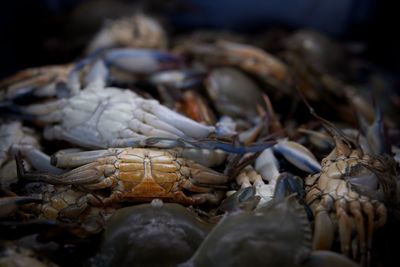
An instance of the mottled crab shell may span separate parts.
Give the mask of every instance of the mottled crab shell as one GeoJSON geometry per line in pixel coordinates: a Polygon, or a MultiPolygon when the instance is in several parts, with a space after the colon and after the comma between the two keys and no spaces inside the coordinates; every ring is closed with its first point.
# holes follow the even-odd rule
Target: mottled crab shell
{"type": "Polygon", "coordinates": [[[92,266],[107,266],[174,266],[188,259],[195,251],[210,230],[211,226],[200,220],[192,213],[181,205],[175,204],[164,204],[159,200],[155,200],[150,204],[146,204],[129,207],[118,210],[110,219],[107,223],[103,241],[101,245],[100,253],[92,260],[92,266]]]}
{"type": "Polygon", "coordinates": [[[296,200],[292,195],[281,202],[270,202],[271,204],[252,212],[247,211],[235,213],[225,217],[213,230],[199,248],[192,258],[182,266],[293,266],[300,265],[309,258],[311,251],[311,230],[303,207],[296,200]]]}

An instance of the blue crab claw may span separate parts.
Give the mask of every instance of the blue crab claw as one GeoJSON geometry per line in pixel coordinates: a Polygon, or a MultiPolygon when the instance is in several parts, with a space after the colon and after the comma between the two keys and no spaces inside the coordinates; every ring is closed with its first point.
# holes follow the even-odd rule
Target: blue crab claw
{"type": "Polygon", "coordinates": [[[38,149],[31,146],[29,146],[13,145],[11,149],[15,155],[21,154],[23,157],[28,159],[29,163],[36,169],[41,171],[45,171],[54,174],[59,174],[63,172],[63,170],[59,169],[51,164],[51,160],[49,156],[38,149]]]}
{"type": "Polygon", "coordinates": [[[0,200],[0,218],[4,218],[11,215],[17,211],[19,206],[20,206],[31,203],[41,203],[42,201],[43,200],[34,197],[24,196],[10,196],[8,197],[1,197],[0,200]]]}
{"type": "Polygon", "coordinates": [[[103,60],[99,58],[95,58],[99,55],[96,53],[92,54],[92,55],[77,62],[74,67],[70,72],[68,76],[68,80],[67,84],[70,89],[70,95],[75,95],[84,87],[81,83],[81,72],[86,65],[92,64],[87,75],[83,78],[87,86],[90,84],[99,88],[104,88],[106,84],[109,74],[109,72],[103,60]]]}
{"type": "Polygon", "coordinates": [[[160,70],[174,68],[179,67],[182,63],[181,58],[172,54],[165,52],[155,50],[143,49],[111,49],[106,52],[104,56],[104,60],[107,66],[114,66],[128,72],[138,74],[149,74],[160,70]]]}
{"type": "Polygon", "coordinates": [[[65,87],[68,74],[72,66],[68,64],[68,65],[52,65],[28,69],[20,71],[10,77],[0,81],[0,98],[5,99],[14,100],[28,98],[45,98],[52,97],[57,95],[57,90],[61,87],[65,87]]]}
{"type": "Polygon", "coordinates": [[[85,82],[88,84],[95,83],[100,88],[104,87],[109,75],[109,67],[114,67],[132,74],[150,74],[159,71],[178,67],[182,65],[182,59],[175,55],[169,53],[156,50],[127,48],[125,49],[101,49],[91,54],[87,57],[77,62],[69,74],[68,79],[68,85],[74,95],[82,88],[81,81],[81,73],[84,68],[89,65],[92,64],[89,71],[89,74],[85,76],[85,82]]]}
{"type": "Polygon", "coordinates": [[[221,204],[218,209],[219,210],[223,212],[229,212],[227,213],[237,212],[243,210],[250,211],[255,209],[260,201],[260,197],[256,195],[256,189],[253,187],[245,187],[247,188],[242,188],[230,196],[225,199],[221,204]]]}
{"type": "Polygon", "coordinates": [[[295,142],[291,141],[284,140],[280,140],[273,148],[274,151],[278,151],[280,153],[291,163],[298,168],[306,172],[311,173],[316,173],[320,172],[321,168],[320,164],[312,153],[305,147],[295,142]]]}
{"type": "Polygon", "coordinates": [[[303,188],[302,180],[298,177],[288,173],[282,173],[278,178],[276,185],[274,194],[274,198],[277,200],[282,200],[286,197],[294,193],[296,193],[299,199],[303,199],[305,195],[303,188]]]}
{"type": "Polygon", "coordinates": [[[303,204],[304,209],[306,212],[309,221],[313,220],[313,216],[312,211],[308,205],[305,205],[304,200],[305,196],[305,192],[302,179],[289,173],[282,173],[278,178],[276,184],[274,192],[274,199],[278,201],[284,200],[287,197],[291,195],[296,194],[296,198],[298,199],[299,203],[303,204]]]}
{"type": "Polygon", "coordinates": [[[157,85],[163,85],[169,88],[173,88],[182,89],[191,88],[202,83],[203,79],[207,76],[205,72],[194,70],[186,69],[184,70],[166,70],[158,72],[152,75],[149,79],[152,84],[157,85]]]}

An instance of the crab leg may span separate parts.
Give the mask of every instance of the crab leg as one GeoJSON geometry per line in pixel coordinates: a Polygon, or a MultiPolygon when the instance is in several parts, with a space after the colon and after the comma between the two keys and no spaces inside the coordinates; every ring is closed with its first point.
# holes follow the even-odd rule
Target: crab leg
{"type": "Polygon", "coordinates": [[[162,127],[165,129],[160,129],[156,128],[158,122],[153,120],[155,118],[147,118],[149,117],[153,117],[155,116],[149,114],[143,113],[140,111],[135,111],[135,117],[139,112],[139,116],[143,115],[142,116],[143,121],[136,119],[131,120],[128,124],[130,128],[134,129],[138,132],[142,133],[145,136],[153,136],[171,138],[177,138],[185,136],[185,134],[176,129],[172,129],[174,128],[170,127],[165,126],[165,123],[161,123],[158,125],[162,127]],[[171,129],[168,129],[171,128],[172,132],[167,131],[171,129]]]}
{"type": "Polygon", "coordinates": [[[181,172],[184,176],[192,178],[196,184],[207,185],[222,185],[227,183],[229,178],[229,177],[213,170],[191,161],[186,162],[186,163],[188,167],[181,167],[181,172]]]}
{"type": "Polygon", "coordinates": [[[44,131],[44,135],[46,139],[50,140],[59,139],[64,140],[71,143],[71,144],[75,144],[79,146],[94,149],[107,148],[107,144],[105,143],[101,143],[100,140],[95,139],[96,137],[89,133],[82,131],[78,133],[80,137],[74,135],[73,132],[71,133],[62,129],[63,128],[57,125],[55,126],[46,127],[44,131]]]}
{"type": "Polygon", "coordinates": [[[147,49],[131,49],[113,49],[106,52],[104,56],[104,60],[107,65],[111,65],[131,73],[142,73],[149,74],[159,70],[164,69],[170,67],[178,66],[181,62],[180,58],[174,55],[167,53],[159,51],[147,49]]]}
{"type": "Polygon", "coordinates": [[[41,203],[42,201],[43,200],[34,197],[24,196],[11,196],[7,197],[1,197],[0,200],[0,218],[3,218],[8,216],[12,214],[17,211],[18,207],[26,204],[33,203],[41,203]]]}
{"type": "MultiPolygon", "coordinates": [[[[361,255],[361,261],[363,266],[365,265],[366,259],[366,246],[367,248],[366,241],[364,225],[364,220],[361,211],[361,206],[359,202],[357,201],[351,201],[349,205],[349,209],[351,213],[355,219],[355,224],[358,235],[358,242],[359,248],[361,255]]],[[[356,254],[352,256],[355,259],[357,255],[356,254]]]]}
{"type": "Polygon", "coordinates": [[[59,112],[63,106],[67,103],[67,99],[61,99],[61,100],[49,102],[44,104],[34,104],[30,105],[25,108],[25,113],[31,114],[33,115],[40,116],[40,120],[42,120],[46,122],[56,122],[60,120],[61,118],[61,113],[59,112]],[[48,114],[52,114],[53,115],[48,115],[48,114]]]}
{"type": "Polygon", "coordinates": [[[346,203],[344,199],[340,199],[335,202],[336,214],[338,218],[339,222],[339,232],[341,244],[341,249],[343,254],[347,256],[349,256],[351,240],[351,235],[353,224],[352,226],[351,220],[347,214],[346,209],[346,203]]]}
{"type": "Polygon", "coordinates": [[[367,201],[362,203],[362,207],[363,211],[367,216],[367,262],[370,262],[370,259],[371,255],[370,255],[372,248],[372,239],[374,227],[374,210],[373,206],[369,201],[368,203],[367,201]]]}
{"type": "Polygon", "coordinates": [[[321,171],[321,166],[313,154],[305,147],[295,142],[289,141],[278,141],[278,143],[272,148],[279,152],[291,163],[298,168],[309,173],[316,173],[321,171]]]}
{"type": "Polygon", "coordinates": [[[18,177],[22,179],[26,179],[36,181],[42,181],[54,184],[82,185],[96,182],[104,176],[104,172],[107,167],[114,167],[113,165],[109,166],[102,166],[97,162],[90,163],[72,170],[68,172],[58,175],[56,174],[27,172],[25,171],[21,157],[17,153],[16,159],[17,165],[17,169],[18,177]]]}
{"type": "Polygon", "coordinates": [[[189,180],[184,179],[181,184],[183,188],[187,189],[193,192],[203,193],[207,193],[211,191],[213,189],[209,188],[201,187],[197,186],[188,179],[189,180]]]}
{"type": "Polygon", "coordinates": [[[51,163],[56,166],[62,168],[73,168],[87,164],[101,158],[110,156],[114,156],[121,150],[117,149],[110,149],[105,150],[85,151],[80,151],[62,150],[58,152],[51,157],[51,163]]]}
{"type": "Polygon", "coordinates": [[[214,132],[215,132],[215,128],[211,126],[206,126],[196,122],[190,119],[171,110],[164,106],[158,104],[158,105],[151,104],[151,101],[149,105],[145,101],[142,106],[143,109],[153,114],[161,120],[166,123],[172,125],[178,129],[183,132],[188,136],[191,136],[195,138],[203,138],[214,132]]]}
{"type": "Polygon", "coordinates": [[[378,218],[378,220],[374,221],[374,226],[375,228],[379,228],[383,226],[386,222],[387,218],[387,212],[386,208],[382,203],[376,202],[377,203],[373,203],[373,205],[376,211],[376,218],[378,218]]]}
{"type": "Polygon", "coordinates": [[[15,154],[21,153],[24,157],[28,159],[31,165],[36,169],[42,171],[46,171],[54,174],[58,174],[62,172],[64,172],[63,171],[51,165],[51,161],[49,156],[41,151],[31,146],[15,145],[13,145],[12,149],[17,152],[15,154]]]}
{"type": "Polygon", "coordinates": [[[313,250],[329,250],[333,244],[334,238],[334,227],[332,222],[328,214],[332,206],[332,201],[328,195],[324,195],[320,203],[316,205],[315,212],[315,228],[313,242],[313,250]]]}
{"type": "Polygon", "coordinates": [[[145,112],[140,110],[135,110],[134,113],[135,113],[135,117],[137,117],[143,125],[147,125],[159,130],[163,132],[164,132],[164,134],[159,136],[159,137],[163,137],[165,135],[169,134],[170,136],[177,137],[184,137],[185,135],[182,131],[172,126],[168,123],[161,120],[156,116],[150,113],[145,112]]]}
{"type": "Polygon", "coordinates": [[[222,191],[216,191],[213,193],[203,193],[193,194],[192,197],[195,201],[197,204],[201,204],[207,202],[214,204],[218,204],[224,196],[224,192],[222,191]]]}
{"type": "Polygon", "coordinates": [[[108,72],[107,68],[102,60],[97,60],[93,65],[85,78],[85,82],[89,85],[87,86],[92,86],[99,90],[102,88],[105,88],[108,72]]]}

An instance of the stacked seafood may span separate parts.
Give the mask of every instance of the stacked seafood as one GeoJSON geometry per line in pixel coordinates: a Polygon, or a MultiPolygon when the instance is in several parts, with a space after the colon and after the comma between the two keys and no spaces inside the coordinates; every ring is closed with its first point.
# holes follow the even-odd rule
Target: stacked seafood
{"type": "Polygon", "coordinates": [[[232,34],[199,32],[184,36],[168,36],[157,21],[144,14],[109,22],[87,47],[85,56],[70,64],[35,68],[24,70],[0,82],[1,123],[0,128],[0,212],[1,242],[0,263],[9,266],[129,266],[133,265],[166,266],[239,266],[250,262],[255,266],[275,265],[294,266],[365,266],[388,263],[387,254],[378,248],[398,219],[398,147],[395,93],[389,88],[371,88],[370,79],[384,80],[384,76],[339,44],[316,32],[300,31],[284,35],[271,32],[266,39],[232,34]],[[385,90],[386,98],[372,100],[377,90],[385,90]],[[371,74],[365,74],[367,65],[371,74]]]}

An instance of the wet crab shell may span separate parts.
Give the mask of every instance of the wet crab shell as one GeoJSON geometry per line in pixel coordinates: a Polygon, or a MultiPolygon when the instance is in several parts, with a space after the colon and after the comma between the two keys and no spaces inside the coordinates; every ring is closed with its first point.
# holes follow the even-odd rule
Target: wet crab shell
{"type": "Polygon", "coordinates": [[[186,262],[183,266],[243,266],[247,265],[256,266],[292,266],[299,265],[306,260],[311,252],[311,230],[303,207],[299,205],[293,197],[291,197],[282,202],[275,202],[254,212],[241,212],[225,217],[213,230],[199,248],[190,261],[186,262]]]}
{"type": "Polygon", "coordinates": [[[194,214],[178,204],[164,204],[157,199],[150,204],[146,204],[120,209],[113,215],[107,223],[99,254],[92,261],[92,266],[157,266],[161,261],[163,266],[174,266],[188,259],[194,252],[211,228],[211,226],[197,218],[194,214]]]}

